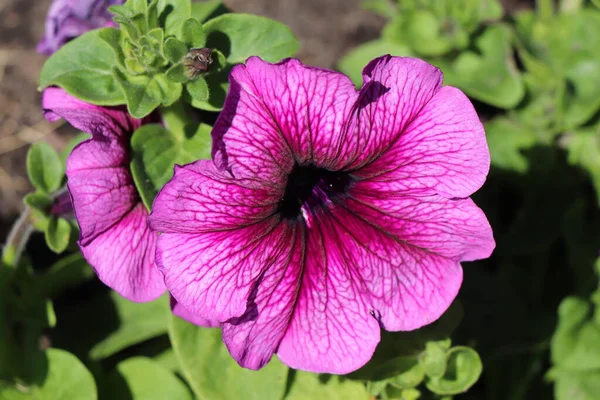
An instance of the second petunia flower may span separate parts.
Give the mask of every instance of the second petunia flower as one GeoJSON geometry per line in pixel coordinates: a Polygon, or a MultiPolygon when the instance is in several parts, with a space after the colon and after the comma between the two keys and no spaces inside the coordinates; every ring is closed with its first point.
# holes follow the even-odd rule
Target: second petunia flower
{"type": "Polygon", "coordinates": [[[291,368],[341,374],[358,369],[370,359],[380,339],[380,328],[392,331],[416,329],[439,318],[454,299],[462,282],[461,262],[489,257],[495,245],[491,228],[482,211],[468,197],[484,183],[491,162],[483,128],[467,96],[454,87],[442,87],[442,73],[422,60],[386,56],[372,61],[364,70],[364,86],[357,92],[348,77],[333,71],[304,66],[295,59],[271,65],[254,56],[232,70],[226,103],[213,130],[213,161],[202,161],[176,168],[174,177],[157,196],[150,219],[151,228],[162,233],[157,242],[157,264],[165,276],[165,284],[181,307],[201,320],[221,322],[224,341],[233,357],[243,366],[257,370],[267,363],[274,353],[291,368]]]}

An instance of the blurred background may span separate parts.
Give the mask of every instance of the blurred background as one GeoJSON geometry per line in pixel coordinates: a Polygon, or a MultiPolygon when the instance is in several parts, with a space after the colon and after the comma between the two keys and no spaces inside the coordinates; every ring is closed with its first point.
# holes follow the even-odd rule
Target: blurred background
{"type": "MultiPolygon", "coordinates": [[[[0,242],[4,241],[9,228],[23,206],[22,198],[31,188],[26,176],[25,159],[28,146],[36,141],[45,140],[60,151],[74,133],[73,129],[61,122],[52,125],[43,118],[40,107],[40,93],[36,90],[38,75],[46,57],[37,53],[35,48],[44,31],[44,18],[52,0],[0,0],[0,242]]],[[[224,0],[227,6],[237,12],[246,12],[271,17],[287,24],[297,36],[302,46],[298,56],[304,63],[332,69],[336,61],[351,48],[376,38],[384,25],[385,19],[362,9],[359,0],[224,0]]],[[[506,13],[533,6],[533,0],[502,0],[506,13]]]]}

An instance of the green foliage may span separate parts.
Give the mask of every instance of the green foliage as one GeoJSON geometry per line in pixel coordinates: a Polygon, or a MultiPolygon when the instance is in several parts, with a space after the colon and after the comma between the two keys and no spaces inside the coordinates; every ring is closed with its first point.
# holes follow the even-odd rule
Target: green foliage
{"type": "Polygon", "coordinates": [[[62,47],[47,60],[42,69],[40,76],[40,89],[53,85],[59,86],[75,97],[93,104],[106,105],[125,104],[125,98],[119,86],[113,76],[112,69],[116,62],[115,54],[111,47],[101,37],[97,29],[86,33],[76,38],[62,47]]]}
{"type": "MultiPolygon", "coordinates": [[[[259,371],[253,371],[239,367],[222,343],[220,330],[213,328],[201,328],[171,315],[169,326],[169,336],[185,377],[199,399],[221,399],[278,400],[282,398],[286,387],[286,379],[289,369],[274,357],[269,364],[259,371]]],[[[305,397],[293,397],[299,399],[305,397]]]]}
{"type": "Polygon", "coordinates": [[[38,142],[31,147],[27,155],[27,170],[30,181],[40,191],[47,194],[54,192],[60,188],[64,174],[64,167],[58,154],[51,146],[43,142],[38,142]]]}

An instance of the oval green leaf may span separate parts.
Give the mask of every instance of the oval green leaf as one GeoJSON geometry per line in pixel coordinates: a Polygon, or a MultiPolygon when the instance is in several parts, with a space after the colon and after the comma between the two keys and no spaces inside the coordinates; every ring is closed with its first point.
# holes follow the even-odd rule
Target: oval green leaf
{"type": "Polygon", "coordinates": [[[36,188],[45,193],[49,194],[59,189],[61,185],[64,174],[64,167],[58,154],[50,145],[44,142],[37,142],[29,149],[26,162],[28,175],[31,182],[36,188]]]}
{"type": "Polygon", "coordinates": [[[471,348],[462,346],[456,346],[448,351],[447,355],[448,359],[447,369],[443,377],[430,378],[426,382],[427,388],[433,392],[440,395],[451,395],[461,393],[467,391],[472,385],[476,383],[480,376],[482,371],[482,362],[477,352],[471,348]]]}

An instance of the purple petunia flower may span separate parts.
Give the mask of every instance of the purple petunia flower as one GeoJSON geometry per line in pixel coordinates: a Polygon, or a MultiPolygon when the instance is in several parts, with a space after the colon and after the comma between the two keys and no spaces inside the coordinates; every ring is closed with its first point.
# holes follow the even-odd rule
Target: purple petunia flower
{"type": "Polygon", "coordinates": [[[296,369],[343,374],[358,369],[370,359],[380,339],[380,328],[392,331],[414,330],[436,320],[454,300],[463,279],[460,262],[487,258],[495,246],[492,231],[483,212],[468,197],[484,183],[491,162],[483,128],[470,101],[458,88],[442,87],[442,72],[419,59],[384,56],[373,61],[364,69],[364,86],[357,92],[349,78],[337,72],[305,66],[293,58],[274,65],[253,57],[231,71],[228,98],[213,130],[213,162],[201,160],[175,169],[175,175],[156,197],[150,219],[151,228],[162,233],[157,242],[157,263],[173,296],[188,312],[206,320],[222,322],[223,339],[233,357],[244,367],[259,369],[276,353],[284,363],[296,369]]]}
{"type": "Polygon", "coordinates": [[[45,26],[45,34],[43,38],[37,46],[37,51],[43,54],[49,55],[55,52],[64,44],[90,30],[107,26],[114,26],[111,15],[108,10],[108,6],[122,4],[126,1],[124,0],[54,0],[48,11],[45,26]]]}
{"type": "Polygon", "coordinates": [[[159,297],[165,290],[163,278],[155,263],[156,234],[151,232],[147,224],[148,213],[136,189],[130,170],[129,142],[132,134],[144,121],[132,118],[123,107],[100,107],[83,102],[67,94],[63,89],[49,88],[43,92],[43,106],[45,117],[52,122],[62,117],[76,128],[91,134],[92,138],[79,144],[68,157],[66,171],[74,212],[80,228],[79,246],[85,258],[95,270],[100,280],[126,298],[135,301],[148,301],[159,297]]]}

